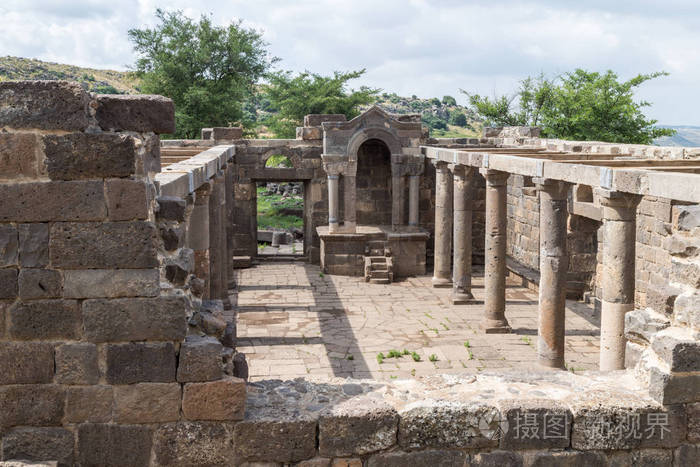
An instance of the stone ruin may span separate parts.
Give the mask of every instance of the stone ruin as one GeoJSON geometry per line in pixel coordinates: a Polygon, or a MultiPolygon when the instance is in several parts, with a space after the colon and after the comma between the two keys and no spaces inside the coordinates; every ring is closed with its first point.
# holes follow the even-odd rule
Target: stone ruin
{"type": "Polygon", "coordinates": [[[349,122],[339,115],[309,115],[293,140],[249,140],[233,129],[203,129],[203,140],[160,141],[159,134],[174,132],[174,104],[163,97],[95,95],[70,82],[0,82],[0,461],[39,461],[61,465],[294,465],[306,466],[519,465],[696,465],[700,455],[700,150],[541,139],[534,128],[487,129],[481,139],[433,139],[414,116],[393,116],[375,107],[349,122]],[[484,263],[486,296],[482,332],[509,332],[504,295],[506,274],[516,275],[539,291],[538,371],[491,372],[387,382],[308,378],[247,383],[245,356],[236,351],[235,267],[247,267],[256,255],[256,183],[293,180],[304,184],[305,256],[331,274],[358,275],[381,281],[433,271],[434,287],[452,287],[454,305],[471,301],[471,264],[484,263]],[[594,301],[601,312],[601,371],[577,375],[562,371],[564,344],[563,314],[566,295],[594,301]],[[266,159],[275,153],[289,156],[293,168],[265,168],[266,159]]]}

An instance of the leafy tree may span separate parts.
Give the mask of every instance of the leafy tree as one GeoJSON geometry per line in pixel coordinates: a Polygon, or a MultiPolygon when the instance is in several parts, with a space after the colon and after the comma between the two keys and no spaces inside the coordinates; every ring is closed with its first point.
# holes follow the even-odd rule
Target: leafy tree
{"type": "Polygon", "coordinates": [[[445,130],[448,128],[447,123],[443,120],[432,114],[428,113],[424,113],[422,116],[422,122],[426,124],[429,128],[434,129],[440,129],[445,130]]]}
{"type": "Polygon", "coordinates": [[[162,94],[174,100],[176,111],[176,137],[195,138],[203,126],[227,126],[241,121],[247,127],[249,122],[244,121],[243,103],[252,95],[256,83],[277,59],[268,57],[265,43],[260,33],[242,26],[240,22],[230,23],[226,28],[213,25],[210,18],[203,15],[197,22],[183,15],[181,11],[169,12],[157,8],[156,15],[160,23],[153,28],[130,29],[128,34],[138,55],[135,70],[142,80],[141,90],[146,93],[162,94]]]}
{"type": "Polygon", "coordinates": [[[363,69],[358,71],[344,72],[334,72],[333,76],[324,76],[308,72],[301,73],[295,76],[290,71],[273,73],[268,76],[269,83],[264,91],[272,110],[277,110],[276,114],[270,116],[266,123],[275,136],[282,138],[294,138],[296,126],[301,126],[304,116],[308,114],[321,114],[330,113],[345,114],[348,119],[358,116],[360,106],[369,104],[375,101],[380,90],[363,86],[358,91],[352,90],[346,91],[347,82],[360,77],[366,71],[363,69]]]}
{"type": "Polygon", "coordinates": [[[429,101],[430,104],[434,106],[440,107],[442,105],[441,101],[437,98],[431,98],[429,101]]]}
{"type": "Polygon", "coordinates": [[[485,125],[507,126],[512,125],[541,126],[543,135],[550,137],[577,140],[595,140],[625,143],[650,144],[656,137],[674,135],[674,130],[656,127],[656,120],[646,118],[641,109],[652,105],[647,101],[634,102],[634,90],[645,82],[668,74],[664,72],[642,74],[621,83],[617,75],[610,70],[602,74],[578,69],[552,80],[547,80],[542,75],[534,79],[530,77],[520,82],[520,88],[515,95],[490,98],[477,95],[468,95],[471,107],[484,121],[485,125]]]}
{"type": "Polygon", "coordinates": [[[443,105],[452,106],[456,106],[457,104],[456,99],[453,97],[448,95],[444,95],[446,96],[443,96],[442,103],[443,105]]]}
{"type": "Polygon", "coordinates": [[[467,118],[465,114],[461,112],[455,112],[451,114],[450,119],[450,123],[457,126],[464,127],[468,126],[468,123],[467,118]]]}

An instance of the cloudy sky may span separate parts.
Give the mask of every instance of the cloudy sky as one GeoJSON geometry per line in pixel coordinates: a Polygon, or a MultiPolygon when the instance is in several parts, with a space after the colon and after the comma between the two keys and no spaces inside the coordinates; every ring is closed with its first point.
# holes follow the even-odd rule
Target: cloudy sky
{"type": "Polygon", "coordinates": [[[585,0],[495,1],[419,0],[227,0],[218,2],[198,0],[1,0],[0,9],[0,54],[26,57],[98,68],[126,69],[135,59],[126,33],[129,28],[155,25],[154,10],[159,6],[181,10],[190,17],[211,13],[216,23],[225,24],[236,19],[263,32],[272,54],[282,59],[278,67],[299,71],[308,70],[325,74],[337,70],[367,69],[367,73],[356,85],[365,84],[406,95],[426,97],[453,95],[463,102],[459,89],[490,95],[514,92],[519,79],[542,72],[552,77],[577,67],[601,71],[612,69],[625,79],[642,72],[667,71],[672,75],[644,84],[637,97],[653,103],[647,114],[668,125],[700,125],[700,0],[585,0]]]}

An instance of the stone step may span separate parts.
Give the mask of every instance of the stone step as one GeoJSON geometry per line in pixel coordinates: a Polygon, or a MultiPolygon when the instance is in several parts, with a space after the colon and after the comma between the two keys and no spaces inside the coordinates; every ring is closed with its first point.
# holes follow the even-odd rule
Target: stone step
{"type": "Polygon", "coordinates": [[[384,271],[388,270],[388,264],[386,263],[374,263],[370,266],[372,266],[372,271],[384,271]]]}
{"type": "Polygon", "coordinates": [[[370,260],[372,264],[379,263],[386,263],[386,257],[382,256],[370,256],[370,260]]]}
{"type": "Polygon", "coordinates": [[[370,274],[370,278],[373,279],[387,279],[388,281],[389,276],[389,272],[385,270],[384,271],[378,270],[372,270],[370,274]]]}
{"type": "Polygon", "coordinates": [[[388,278],[384,279],[381,279],[371,278],[369,282],[375,284],[389,284],[390,282],[388,278]]]}
{"type": "Polygon", "coordinates": [[[384,249],[373,249],[371,250],[370,251],[370,256],[384,256],[384,249]]]}

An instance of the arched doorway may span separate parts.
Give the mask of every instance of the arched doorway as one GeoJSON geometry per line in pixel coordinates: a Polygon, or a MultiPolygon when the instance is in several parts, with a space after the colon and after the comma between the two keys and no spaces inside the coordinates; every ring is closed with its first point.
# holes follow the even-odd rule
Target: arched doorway
{"type": "Polygon", "coordinates": [[[358,148],[357,157],[356,190],[356,217],[358,225],[391,225],[392,221],[391,153],[389,148],[381,139],[368,139],[358,148]]]}

